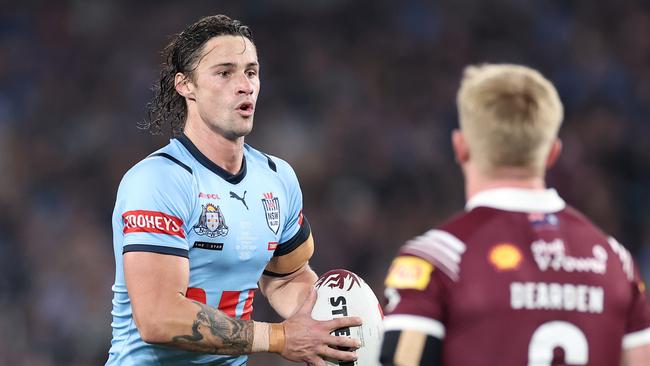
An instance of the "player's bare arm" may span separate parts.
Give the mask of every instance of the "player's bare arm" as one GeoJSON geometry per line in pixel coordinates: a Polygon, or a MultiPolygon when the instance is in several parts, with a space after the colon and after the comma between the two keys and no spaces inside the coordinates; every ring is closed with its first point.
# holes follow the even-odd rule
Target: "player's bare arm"
{"type": "Polygon", "coordinates": [[[621,362],[621,366],[640,366],[647,365],[650,358],[650,345],[648,344],[643,345],[623,350],[621,362]]]}
{"type": "Polygon", "coordinates": [[[331,347],[345,347],[356,349],[361,345],[355,340],[329,335],[332,331],[344,327],[361,325],[361,320],[355,317],[341,318],[328,321],[316,321],[310,316],[317,297],[313,286],[318,277],[307,263],[314,251],[314,244],[313,237],[310,233],[308,239],[291,252],[284,255],[273,257],[267,266],[259,282],[260,291],[265,295],[276,312],[288,320],[282,324],[285,328],[287,347],[287,353],[280,353],[286,358],[293,361],[303,360],[311,364],[324,365],[323,360],[319,357],[327,357],[342,360],[351,360],[356,358],[355,353],[337,350],[331,347]],[[316,357],[309,353],[316,349],[316,357]]]}
{"type": "Polygon", "coordinates": [[[291,276],[283,277],[273,277],[264,275],[260,278],[259,285],[262,292],[267,298],[274,310],[281,316],[286,319],[296,312],[317,280],[317,276],[306,262],[302,267],[295,271],[291,276]]]}
{"type": "Polygon", "coordinates": [[[197,301],[193,301],[200,309],[197,313],[192,325],[192,334],[178,335],[173,337],[171,342],[165,344],[191,351],[225,354],[247,354],[251,352],[251,347],[253,340],[253,322],[251,321],[232,318],[220,311],[197,301]]]}
{"type": "Polygon", "coordinates": [[[124,266],[127,286],[133,309],[134,318],[143,340],[148,343],[169,345],[189,351],[236,355],[250,353],[253,341],[253,321],[232,318],[216,309],[185,297],[189,276],[189,261],[183,257],[144,252],[130,252],[124,254],[124,266]]]}
{"type": "Polygon", "coordinates": [[[260,279],[259,284],[260,289],[263,295],[266,296],[274,310],[285,319],[292,315],[304,301],[318,277],[309,266],[308,261],[311,257],[314,251],[314,244],[313,237],[311,234],[306,241],[294,250],[285,255],[273,257],[265,269],[264,274],[260,279]]]}

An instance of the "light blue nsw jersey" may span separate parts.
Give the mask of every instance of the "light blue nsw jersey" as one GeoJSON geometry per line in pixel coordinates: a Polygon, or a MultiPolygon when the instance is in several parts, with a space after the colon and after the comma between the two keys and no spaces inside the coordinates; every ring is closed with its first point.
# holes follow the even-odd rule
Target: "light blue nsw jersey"
{"type": "Polygon", "coordinates": [[[309,223],[302,215],[302,195],[295,173],[285,161],[264,154],[247,145],[244,149],[244,159],[240,172],[234,176],[213,163],[199,151],[187,137],[183,135],[138,163],[126,173],[119,187],[112,221],[116,275],[113,287],[112,338],[107,365],[133,366],[202,365],[240,365],[246,363],[247,356],[222,356],[188,352],[169,347],[147,344],[141,338],[133,318],[131,305],[124,279],[122,254],[131,251],[141,251],[188,257],[190,269],[189,287],[185,296],[219,309],[230,316],[245,319],[251,319],[254,291],[266,265],[272,257],[288,253],[304,242],[310,235],[309,223]]]}

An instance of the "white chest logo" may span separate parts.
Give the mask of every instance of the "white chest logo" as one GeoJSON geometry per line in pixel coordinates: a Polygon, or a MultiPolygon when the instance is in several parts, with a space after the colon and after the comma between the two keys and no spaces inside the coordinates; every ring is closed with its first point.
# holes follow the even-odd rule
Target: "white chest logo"
{"type": "Polygon", "coordinates": [[[265,197],[261,200],[264,208],[266,220],[268,226],[274,234],[278,234],[280,223],[280,212],[279,201],[278,197],[274,197],[272,192],[262,194],[265,197]]]}
{"type": "Polygon", "coordinates": [[[253,229],[254,225],[250,221],[242,220],[236,237],[236,241],[235,248],[238,253],[238,258],[243,261],[248,260],[252,257],[253,253],[257,250],[256,242],[258,237],[254,234],[253,229]]]}

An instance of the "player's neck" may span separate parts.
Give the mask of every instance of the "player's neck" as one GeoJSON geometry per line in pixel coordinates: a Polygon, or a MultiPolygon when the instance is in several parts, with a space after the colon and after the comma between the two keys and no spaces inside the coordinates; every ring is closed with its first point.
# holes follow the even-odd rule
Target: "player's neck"
{"type": "Polygon", "coordinates": [[[537,190],[541,190],[546,189],[545,181],[543,176],[531,176],[529,173],[516,168],[501,168],[490,175],[483,174],[475,169],[467,168],[464,169],[465,179],[465,191],[467,200],[471,199],[474,195],[486,190],[501,188],[517,188],[537,190]]]}
{"type": "Polygon", "coordinates": [[[234,175],[240,171],[243,158],[243,152],[244,138],[242,137],[234,141],[227,139],[221,135],[211,130],[203,124],[187,124],[184,130],[185,135],[189,138],[199,151],[214,163],[223,169],[234,175]]]}

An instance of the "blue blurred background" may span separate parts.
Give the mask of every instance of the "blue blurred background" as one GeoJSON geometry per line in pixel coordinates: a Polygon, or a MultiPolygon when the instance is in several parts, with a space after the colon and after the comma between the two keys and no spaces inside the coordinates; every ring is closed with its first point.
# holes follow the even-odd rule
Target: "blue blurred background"
{"type": "MultiPolygon", "coordinates": [[[[560,133],[566,147],[559,163],[549,174],[548,184],[631,250],[646,275],[650,275],[650,124],[650,2],[621,0],[531,1],[520,0],[392,1],[319,0],[309,1],[200,1],[69,1],[0,1],[0,365],[103,365],[110,340],[110,289],[114,274],[110,221],[118,181],[129,167],[168,141],[168,136],[153,136],[136,128],[158,76],[161,50],[173,35],[203,15],[225,13],[251,26],[261,61],[262,91],[249,144],[291,162],[301,180],[305,207],[318,245],[312,264],[319,274],[333,268],[347,268],[363,276],[381,297],[383,275],[400,244],[462,208],[464,199],[461,173],[454,162],[449,143],[450,131],[456,126],[455,93],[465,64],[484,62],[515,62],[537,67],[556,84],[566,108],[566,119],[560,133]]],[[[255,319],[275,319],[262,297],[257,295],[255,319]]],[[[276,357],[254,356],[251,365],[287,364],[276,357]]]]}

